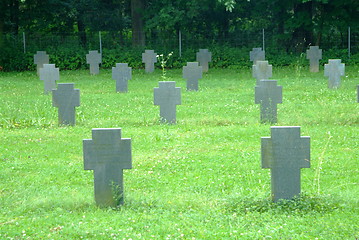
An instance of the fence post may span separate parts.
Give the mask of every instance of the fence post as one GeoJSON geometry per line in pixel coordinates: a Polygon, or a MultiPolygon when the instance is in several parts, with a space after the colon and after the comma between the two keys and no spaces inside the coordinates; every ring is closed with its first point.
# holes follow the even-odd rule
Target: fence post
{"type": "Polygon", "coordinates": [[[26,43],[25,32],[23,32],[23,50],[25,54],[26,52],[26,43]]]}
{"type": "Polygon", "coordinates": [[[102,44],[101,31],[99,31],[99,43],[100,47],[99,45],[100,49],[100,53],[102,56],[102,44]]]}
{"type": "Polygon", "coordinates": [[[263,51],[265,51],[265,40],[264,27],[262,30],[262,43],[263,51]]]}
{"type": "Polygon", "coordinates": [[[182,57],[182,41],[181,32],[179,29],[179,56],[182,57]]]}
{"type": "Polygon", "coordinates": [[[350,25],[348,28],[348,56],[350,59],[351,51],[350,53],[351,48],[350,50],[351,47],[351,44],[350,39],[351,41],[350,36],[351,32],[350,31],[350,25]]]}

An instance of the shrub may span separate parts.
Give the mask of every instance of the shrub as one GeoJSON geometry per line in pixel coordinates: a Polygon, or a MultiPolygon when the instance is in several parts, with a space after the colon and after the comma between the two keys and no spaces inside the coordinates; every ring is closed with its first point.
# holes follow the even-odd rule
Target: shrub
{"type": "MultiPolygon", "coordinates": [[[[252,64],[249,60],[249,56],[250,48],[242,47],[233,47],[226,45],[221,45],[215,44],[208,47],[212,54],[212,61],[209,67],[216,68],[250,68],[252,64]]],[[[82,48],[68,46],[60,48],[47,48],[46,50],[50,57],[50,63],[54,64],[61,70],[72,70],[89,68],[86,62],[86,55],[88,51],[82,48]]],[[[135,69],[143,68],[142,57],[142,53],[146,49],[142,47],[128,48],[122,47],[118,47],[114,49],[103,49],[102,68],[109,69],[117,63],[128,63],[129,66],[135,69]]],[[[32,71],[36,68],[33,62],[33,58],[34,50],[24,53],[20,50],[13,47],[9,47],[0,50],[0,66],[3,71],[32,71]]],[[[304,53],[300,54],[288,53],[284,50],[280,50],[269,47],[266,51],[266,58],[273,66],[286,66],[291,65],[304,66],[309,64],[305,57],[304,53]]],[[[173,55],[166,64],[166,68],[181,68],[186,65],[186,62],[191,62],[196,61],[196,53],[199,49],[187,48],[182,51],[182,56],[180,57],[178,51],[174,51],[173,55]]],[[[359,64],[359,53],[353,55],[349,59],[347,50],[337,49],[331,49],[326,51],[323,50],[323,59],[319,62],[322,64],[327,63],[329,58],[340,58],[347,65],[359,64]]],[[[169,52],[162,47],[154,50],[159,54],[168,54],[169,52]]],[[[156,68],[161,68],[160,63],[155,63],[156,68]]]]}

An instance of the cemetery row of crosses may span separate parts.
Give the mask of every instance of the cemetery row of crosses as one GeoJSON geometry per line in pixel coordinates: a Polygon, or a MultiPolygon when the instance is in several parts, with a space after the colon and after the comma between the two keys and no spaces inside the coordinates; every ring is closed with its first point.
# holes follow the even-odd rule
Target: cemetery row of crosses
{"type": "MultiPolygon", "coordinates": [[[[96,204],[100,206],[116,206],[123,203],[123,169],[132,169],[131,139],[121,138],[121,128],[96,129],[92,130],[92,139],[83,139],[84,170],[94,170],[94,188],[96,204]]],[[[271,168],[271,193],[273,202],[282,199],[292,199],[300,194],[300,168],[310,168],[310,137],[300,137],[300,126],[277,126],[271,128],[271,137],[262,137],[261,142],[261,150],[262,168],[271,168]]],[[[75,125],[75,107],[80,106],[80,89],[74,89],[74,83],[59,83],[56,90],[56,82],[59,78],[59,69],[53,64],[49,64],[49,56],[43,51],[38,51],[34,58],[34,62],[37,66],[37,72],[40,76],[40,80],[44,81],[44,94],[52,93],[53,106],[58,108],[58,121],[60,125],[75,125]]],[[[260,105],[260,122],[277,123],[277,104],[282,102],[282,87],[277,85],[277,80],[269,80],[272,76],[272,67],[265,59],[265,52],[260,48],[254,48],[250,53],[250,59],[253,63],[252,72],[253,77],[257,80],[255,88],[255,103],[260,105]]],[[[154,88],[154,104],[160,106],[160,118],[162,123],[171,124],[176,124],[176,105],[181,104],[181,88],[175,86],[175,81],[159,81],[159,88],[154,88]]],[[[183,68],[183,78],[187,80],[187,91],[198,91],[198,79],[202,78],[202,73],[208,71],[208,64],[211,60],[211,53],[206,49],[201,49],[196,55],[197,62],[189,62],[183,68]]],[[[127,63],[118,63],[112,69],[112,77],[116,82],[116,92],[128,92],[128,86],[127,82],[132,78],[132,70],[127,63]]],[[[340,59],[331,59],[325,66],[324,75],[329,77],[328,88],[338,88],[340,84],[340,76],[344,75],[345,66],[340,59]]],[[[322,55],[322,50],[317,46],[312,46],[307,51],[307,58],[310,62],[310,72],[319,72],[319,61],[322,55]]],[[[91,51],[86,56],[87,63],[90,64],[90,74],[99,74],[99,65],[102,60],[101,54],[96,51],[91,51]]],[[[148,74],[154,71],[154,65],[157,61],[157,54],[152,50],[146,50],[142,55],[142,60],[145,65],[145,70],[148,74]]],[[[359,103],[359,84],[357,87],[359,103]]]]}

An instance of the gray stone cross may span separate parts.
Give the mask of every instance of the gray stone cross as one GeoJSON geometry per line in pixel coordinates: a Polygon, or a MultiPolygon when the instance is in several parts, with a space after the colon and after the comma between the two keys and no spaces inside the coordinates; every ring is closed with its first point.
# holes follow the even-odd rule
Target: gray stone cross
{"type": "Polygon", "coordinates": [[[260,48],[253,48],[251,52],[250,50],[250,61],[252,61],[254,66],[256,63],[256,61],[265,61],[265,51],[260,48]]]}
{"type": "Polygon", "coordinates": [[[116,92],[127,92],[128,90],[128,80],[132,78],[132,69],[130,66],[129,68],[127,63],[116,63],[116,67],[112,67],[112,77],[115,81],[116,79],[116,92]]]}
{"type": "Polygon", "coordinates": [[[252,66],[252,75],[257,81],[257,85],[258,85],[260,80],[264,79],[268,79],[272,77],[272,65],[270,65],[269,66],[268,61],[257,61],[255,65],[252,66]]]}
{"type": "Polygon", "coordinates": [[[104,129],[98,128],[100,129],[92,129],[92,139],[83,139],[84,170],[94,170],[94,188],[96,204],[103,207],[107,207],[109,206],[114,207],[123,203],[124,199],[123,194],[123,169],[132,169],[131,139],[125,139],[121,138],[121,128],[112,128],[104,129]]]}
{"type": "Polygon", "coordinates": [[[203,72],[208,72],[209,66],[208,68],[208,63],[212,61],[212,53],[207,50],[209,49],[199,49],[199,52],[196,53],[196,61],[200,63],[198,64],[203,67],[202,68],[203,72]]]}
{"type": "Polygon", "coordinates": [[[34,56],[34,64],[38,65],[37,66],[37,74],[39,75],[40,72],[39,71],[43,66],[45,64],[49,64],[49,55],[46,54],[46,51],[37,51],[37,52],[34,56]]]}
{"type": "Polygon", "coordinates": [[[99,64],[103,63],[102,62],[102,56],[100,52],[99,54],[97,50],[94,51],[89,51],[88,55],[87,53],[86,56],[86,60],[87,64],[90,64],[90,74],[95,75],[99,74],[99,64]]]}
{"type": "Polygon", "coordinates": [[[325,64],[324,69],[324,76],[330,77],[329,78],[328,83],[328,87],[331,88],[336,88],[340,87],[340,77],[344,75],[345,73],[345,64],[340,62],[342,61],[339,59],[329,59],[328,64],[325,64]]]}
{"type": "Polygon", "coordinates": [[[44,81],[44,94],[49,94],[52,90],[56,88],[56,81],[59,80],[60,77],[59,72],[59,68],[55,68],[55,64],[44,64],[42,68],[40,68],[40,80],[44,81]]]}
{"type": "Polygon", "coordinates": [[[261,148],[262,168],[271,168],[271,193],[273,201],[277,201],[280,199],[292,199],[300,194],[300,182],[301,184],[300,175],[300,168],[310,168],[310,137],[300,137],[300,127],[296,126],[280,127],[282,126],[271,127],[271,137],[261,137],[261,148]]]}
{"type": "Polygon", "coordinates": [[[175,87],[176,82],[172,81],[160,81],[159,84],[159,88],[154,88],[154,104],[156,105],[160,105],[160,113],[161,121],[165,123],[174,124],[176,121],[176,105],[180,105],[181,103],[181,88],[179,87],[175,87]]]}
{"type": "Polygon", "coordinates": [[[282,103],[282,86],[277,86],[277,81],[275,80],[260,80],[259,84],[255,88],[255,103],[257,104],[261,104],[261,109],[260,116],[261,122],[277,123],[277,105],[278,103],[282,103]]]}
{"type": "Polygon", "coordinates": [[[52,92],[52,99],[53,105],[54,107],[58,107],[58,121],[59,125],[75,125],[75,107],[81,106],[80,105],[80,90],[78,89],[74,89],[74,83],[59,83],[57,87],[59,87],[57,89],[53,89],[52,92]]]}
{"type": "Polygon", "coordinates": [[[192,91],[198,91],[198,79],[202,78],[202,66],[199,66],[198,62],[187,62],[187,66],[184,66],[183,69],[182,74],[183,72],[183,78],[187,80],[187,82],[186,86],[188,91],[194,90],[192,91]]]}
{"type": "Polygon", "coordinates": [[[322,57],[322,50],[317,46],[310,46],[310,50],[309,48],[306,52],[306,58],[309,59],[310,63],[310,72],[319,72],[319,61],[322,57]]]}
{"type": "Polygon", "coordinates": [[[148,73],[152,73],[154,70],[154,63],[158,62],[157,61],[157,53],[154,52],[154,50],[145,50],[145,53],[142,53],[142,62],[145,63],[145,72],[148,73]]]}

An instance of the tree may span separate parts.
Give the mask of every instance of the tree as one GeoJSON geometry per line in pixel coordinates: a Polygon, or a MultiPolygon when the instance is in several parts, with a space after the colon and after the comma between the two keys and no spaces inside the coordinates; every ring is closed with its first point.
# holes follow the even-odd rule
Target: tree
{"type": "Polygon", "coordinates": [[[145,8],[145,0],[131,0],[131,10],[132,30],[132,44],[135,46],[144,46],[145,44],[145,38],[144,25],[143,16],[145,8]]]}

